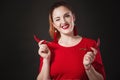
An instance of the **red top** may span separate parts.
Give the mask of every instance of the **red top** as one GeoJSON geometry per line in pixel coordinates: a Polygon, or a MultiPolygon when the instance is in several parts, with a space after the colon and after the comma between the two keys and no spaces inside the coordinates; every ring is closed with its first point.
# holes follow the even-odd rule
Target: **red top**
{"type": "MultiPolygon", "coordinates": [[[[96,49],[96,41],[91,39],[85,38],[81,38],[83,39],[79,42],[80,43],[76,45],[71,47],[65,47],[58,44],[57,43],[57,48],[53,50],[52,48],[52,52],[51,61],[50,71],[50,75],[52,79],[53,80],[75,80],[73,79],[77,80],[75,79],[80,80],[89,80],[86,74],[83,64],[83,58],[86,53],[89,48],[90,50],[90,47],[95,47],[96,49]]],[[[103,66],[101,57],[99,49],[97,47],[98,52],[93,63],[92,64],[95,69],[100,73],[103,75],[104,79],[105,80],[105,75],[104,66],[103,66]]],[[[42,58],[40,58],[40,70],[42,66],[42,58]]]]}

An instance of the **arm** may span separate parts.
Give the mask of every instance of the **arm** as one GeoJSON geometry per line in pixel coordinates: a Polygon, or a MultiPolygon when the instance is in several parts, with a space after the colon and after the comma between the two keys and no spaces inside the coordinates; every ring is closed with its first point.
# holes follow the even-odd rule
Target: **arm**
{"type": "Polygon", "coordinates": [[[98,72],[96,71],[92,65],[88,65],[90,66],[86,66],[85,69],[87,75],[89,79],[90,80],[104,80],[103,76],[98,72]],[[89,68],[89,69],[88,70],[88,68],[89,68]]]}
{"type": "Polygon", "coordinates": [[[44,59],[43,62],[42,69],[41,67],[41,72],[38,74],[37,79],[38,80],[49,80],[50,79],[50,75],[49,74],[50,70],[49,67],[50,69],[50,64],[48,60],[44,59]]]}
{"type": "MultiPolygon", "coordinates": [[[[95,58],[98,57],[98,53],[99,54],[97,50],[95,48],[91,48],[91,50],[94,52],[90,52],[92,51],[86,53],[84,57],[83,62],[85,70],[86,73],[89,79],[90,80],[104,80],[104,78],[102,74],[95,69],[95,65],[93,66],[93,64],[91,63],[93,63],[95,58]]],[[[96,64],[98,67],[99,65],[100,64],[96,64]]],[[[98,69],[101,70],[101,68],[98,69]]]]}
{"type": "Polygon", "coordinates": [[[37,77],[37,80],[50,80],[50,74],[49,76],[50,68],[50,64],[51,52],[47,45],[46,44],[42,44],[43,41],[40,41],[38,45],[39,45],[39,52],[38,50],[39,55],[43,58],[43,62],[41,68],[41,70],[37,77]]]}

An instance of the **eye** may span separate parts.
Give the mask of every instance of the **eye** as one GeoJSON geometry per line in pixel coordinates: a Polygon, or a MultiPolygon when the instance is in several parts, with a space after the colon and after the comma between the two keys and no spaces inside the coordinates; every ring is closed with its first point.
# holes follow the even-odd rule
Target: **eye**
{"type": "Polygon", "coordinates": [[[57,19],[54,21],[59,21],[61,19],[57,19]]]}
{"type": "Polygon", "coordinates": [[[66,14],[65,17],[70,17],[70,15],[68,14],[66,14]]]}

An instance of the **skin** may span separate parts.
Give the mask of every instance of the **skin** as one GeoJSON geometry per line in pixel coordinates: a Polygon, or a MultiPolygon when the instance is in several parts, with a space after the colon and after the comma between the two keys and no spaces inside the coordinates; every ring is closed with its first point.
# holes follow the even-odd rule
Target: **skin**
{"type": "Polygon", "coordinates": [[[61,35],[65,34],[63,35],[72,35],[73,37],[73,31],[74,25],[75,17],[71,12],[71,11],[66,8],[62,6],[60,7],[58,8],[60,9],[55,9],[53,12],[53,23],[54,27],[61,33],[61,35]],[[61,28],[66,25],[67,23],[69,27],[69,28],[65,30],[61,28]]]}
{"type": "MultiPolygon", "coordinates": [[[[54,9],[52,17],[53,17],[53,26],[59,31],[61,36],[58,42],[60,45],[68,47],[71,46],[73,46],[79,43],[80,40],[81,42],[82,37],[78,35],[76,36],[73,35],[73,31],[75,18],[74,14],[72,14],[72,12],[70,10],[63,6],[59,6],[61,7],[58,7],[54,9]],[[68,29],[63,29],[66,28],[68,29]]],[[[43,41],[40,41],[38,45],[39,45],[39,50],[38,52],[41,57],[43,57],[43,65],[41,71],[38,76],[37,79],[38,80],[50,80],[50,73],[49,75],[50,69],[50,64],[51,54],[50,50],[46,44],[42,44],[43,41]]],[[[93,50],[93,52],[87,52],[84,57],[83,60],[83,64],[86,70],[85,70],[87,75],[89,79],[90,80],[103,80],[103,76],[95,70],[93,66],[91,64],[94,60],[97,53],[97,50],[95,48],[91,47],[91,50],[93,50]],[[86,69],[90,68],[89,69],[89,70],[86,69]]]]}

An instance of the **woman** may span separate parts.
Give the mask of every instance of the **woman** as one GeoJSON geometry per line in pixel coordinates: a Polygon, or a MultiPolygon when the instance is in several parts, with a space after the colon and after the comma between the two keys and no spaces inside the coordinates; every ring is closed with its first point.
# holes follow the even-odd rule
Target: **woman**
{"type": "Polygon", "coordinates": [[[45,43],[44,44],[44,40],[40,41],[38,45],[39,45],[39,50],[38,52],[41,57],[40,58],[40,69],[39,73],[37,77],[37,80],[105,80],[105,75],[104,68],[101,57],[98,45],[96,41],[92,39],[83,37],[78,35],[76,31],[76,27],[74,24],[75,20],[75,16],[73,11],[72,9],[66,2],[60,1],[61,2],[57,2],[51,6],[49,14],[50,29],[49,30],[51,36],[54,40],[53,42],[49,42],[49,45],[45,43]],[[57,48],[51,48],[53,47],[49,46],[50,44],[57,48]]]}

